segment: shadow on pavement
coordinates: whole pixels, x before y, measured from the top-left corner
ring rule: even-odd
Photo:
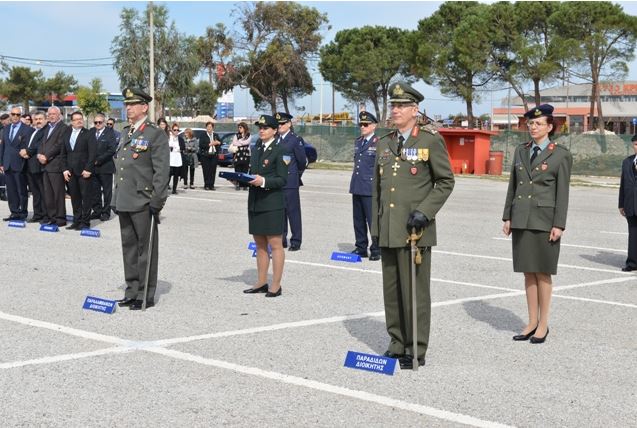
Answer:
[[[245,270],[242,274],[233,276],[218,278],[218,279],[242,284],[251,285],[255,285],[253,284],[257,276],[257,269],[255,268],[253,269],[249,269]],[[270,280],[270,278],[267,279]]]
[[[491,305],[487,302],[479,301],[474,301],[472,302],[465,302],[463,306],[467,314],[476,320],[487,324],[497,330],[504,331],[508,331],[516,333],[522,330],[527,325],[524,321],[510,310]]]
[[[374,353],[381,355],[386,351],[389,342],[389,338],[386,332],[385,323],[384,321],[373,318],[364,318],[362,319],[347,320],[343,322],[344,325],[352,337],[367,345]],[[361,350],[349,349],[349,350],[361,352]]]
[[[582,254],[581,253],[580,257],[588,261],[609,266],[616,267],[620,270],[622,266],[624,266],[626,259],[626,254],[621,254],[614,252],[602,251],[598,251],[596,255]]]

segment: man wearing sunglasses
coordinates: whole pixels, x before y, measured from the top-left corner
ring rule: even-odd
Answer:
[[[13,107],[10,112],[10,118],[11,124],[3,129],[0,146],[0,173],[4,173],[6,181],[6,189],[10,214],[4,221],[17,220],[26,220],[28,212],[27,209],[28,198],[27,187],[27,179],[24,173],[25,158],[20,155],[20,151],[26,148],[34,129],[26,125],[21,122],[21,112],[19,107]]]
[[[91,219],[99,219],[106,222],[110,218],[113,180],[113,175],[115,171],[115,167],[113,157],[117,147],[117,141],[113,129],[106,126],[105,116],[102,114],[97,114],[94,120],[94,127],[88,131],[95,136],[97,144],[95,162],[95,171],[92,185],[93,191],[93,198]]]
[[[120,132],[115,129],[115,125],[116,121],[115,119],[111,117],[110,119],[109,117],[106,123],[106,127],[112,129],[116,140],[118,143],[121,135]]]
[[[378,121],[375,116],[370,113],[364,111],[359,114],[359,125],[362,135],[355,140],[354,164],[349,191],[352,195],[353,207],[353,221],[355,236],[355,250],[351,252],[362,257],[368,257],[368,227],[371,231],[372,215],[372,187],[374,167],[378,137],[374,134]],[[376,261],[380,259],[380,251],[376,239],[372,239],[370,249],[369,260]]]

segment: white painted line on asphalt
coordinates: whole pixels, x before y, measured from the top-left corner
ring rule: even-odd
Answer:
[[[607,234],[611,234],[624,235],[628,235],[628,233],[626,232],[622,232],[604,231],[599,231],[600,233]]]
[[[309,193],[327,195],[347,196],[351,196],[349,195],[351,194],[346,191],[341,192],[343,193],[328,192],[316,191],[312,191],[303,189],[301,192],[302,193]]]
[[[311,262],[292,260],[286,258],[285,262],[288,263],[298,264],[311,266],[331,268],[333,269],[353,271],[369,273],[378,274],[382,274],[382,271],[376,270],[357,268],[327,264]]]
[[[511,258],[499,257],[465,253],[464,253],[437,250],[433,252],[436,254],[443,254],[463,257],[478,258],[494,260],[503,261],[507,261],[511,262],[513,260]],[[558,267],[565,268],[570,268],[579,270],[583,270],[608,273],[630,275],[635,275],[630,272],[622,272],[619,268],[615,270],[607,269],[595,268],[583,266],[564,264],[558,264]]]
[[[591,249],[616,252],[625,253],[627,249],[617,249],[600,247],[590,246],[581,245],[569,244],[562,243],[561,246],[564,247],[571,247],[576,248]],[[507,241],[511,241],[511,239],[509,238],[494,237],[491,239],[496,240]]]
[[[567,296],[563,295],[553,294],[553,297],[588,302],[604,304],[618,306],[633,308],[637,309],[637,305],[633,304],[611,301],[595,299],[586,298],[573,296]]]
[[[185,361],[232,371],[243,374],[268,379],[287,384],[333,394],[403,410],[451,422],[478,427],[508,427],[496,422],[479,419],[471,416],[395,399],[358,390],[354,390],[334,385],[294,376],[261,369],[203,357],[170,349],[158,348],[147,348],[146,351]],[[405,375],[411,375],[410,371]]]
[[[619,283],[623,282],[634,281],[634,278],[630,277],[619,277],[621,278],[616,278],[600,280],[585,283],[573,284],[574,285],[557,286],[553,287],[553,291],[558,291],[578,288],[590,286],[595,285],[601,285]]]
[[[171,196],[172,198],[177,199],[182,199],[193,200],[211,202],[222,202],[221,200],[213,199],[201,198],[197,198],[181,196]]]
[[[0,363],[0,369],[8,369],[33,365],[48,364],[59,362],[68,361],[110,354],[124,353],[133,351],[135,349],[129,348],[121,347],[116,347],[106,348],[94,351],[59,355],[55,356],[45,357],[30,360],[10,362],[8,363]]]
[[[36,320],[0,312],[0,319],[10,321],[29,326],[42,328],[82,338],[120,345],[126,345],[131,342],[117,337],[100,334],[51,323],[44,321]]]

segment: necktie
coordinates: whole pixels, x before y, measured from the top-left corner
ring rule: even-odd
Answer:
[[[134,125],[131,125],[129,129],[128,136],[129,140],[130,139],[132,135],[135,131],[135,129]]]
[[[10,135],[10,141],[13,141],[13,139],[15,135],[15,131],[17,128],[17,124],[12,124]]]
[[[97,131],[96,136],[96,140],[98,140],[101,134],[101,132],[99,131]]]
[[[49,138],[54,128],[54,125],[53,124],[49,124],[49,128],[47,136],[47,140]]]
[[[75,144],[77,138],[78,132],[77,133],[74,129],[71,136],[70,139],[70,141],[71,149],[74,150]]]
[[[405,140],[403,136],[401,134],[398,139],[398,153],[400,154],[402,151],[403,145]]]
[[[535,146],[533,149],[533,153],[530,160],[531,164],[533,163],[533,162],[539,154],[541,152],[541,148],[539,146]]]

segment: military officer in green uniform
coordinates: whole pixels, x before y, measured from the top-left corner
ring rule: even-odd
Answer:
[[[423,233],[416,245],[423,261],[416,268],[418,351],[417,357],[419,365],[424,365],[429,339],[431,306],[430,291],[431,246],[436,245],[436,215],[452,192],[455,182],[444,140],[432,125],[418,126],[418,105],[425,97],[407,83],[397,82],[389,88],[392,121],[398,129],[382,137],[377,144],[372,203],[372,237],[377,238],[381,251],[384,301],[387,331],[390,337],[390,343],[385,356],[399,359],[401,369],[412,368],[413,349],[410,269],[412,264],[408,237],[412,229]]]
[[[512,233],[512,244],[514,272],[524,272],[525,288],[529,321],[521,333],[512,338],[517,341],[527,341],[537,344],[544,342],[549,332],[548,322],[552,288],[552,275],[556,274],[562,233],[565,228],[568,207],[570,178],[572,163],[572,156],[566,148],[551,141],[554,131],[553,106],[544,104],[533,108],[524,114],[531,139],[528,143],[519,145],[515,150],[503,215],[503,231],[507,236]]]
[[[130,125],[124,128],[116,153],[115,163],[116,169],[112,204],[115,211],[119,216],[123,254],[124,270],[126,284],[125,297],[118,301],[119,306],[127,306],[132,310],[138,310],[142,308],[143,295],[147,264],[150,256],[151,263],[148,284],[147,307],[154,307],[154,296],[157,283],[158,257],[158,242],[157,225],[159,221],[159,214],[166,201],[169,176],[169,148],[167,135],[147,118],[147,114],[151,97],[139,89],[127,88],[123,91],[127,114]],[[155,218],[152,252],[148,255],[151,224],[151,217]]]

